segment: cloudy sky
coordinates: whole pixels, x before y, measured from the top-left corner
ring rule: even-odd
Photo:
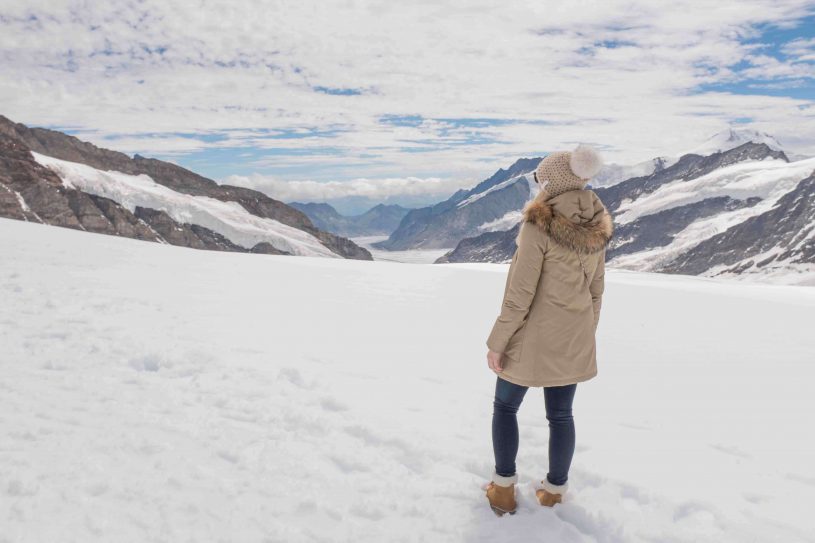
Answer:
[[[588,143],[598,147],[608,162],[630,163],[693,148],[714,133],[733,125],[768,132],[794,152],[815,155],[815,1],[773,0],[638,2],[594,1],[342,1],[120,1],[0,0],[0,113],[16,121],[66,131],[104,147],[170,160],[220,181],[256,187],[283,201],[335,201],[348,212],[361,201],[417,205],[442,199],[461,187],[469,187],[515,160]]]

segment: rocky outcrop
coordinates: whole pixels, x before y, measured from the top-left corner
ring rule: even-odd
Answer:
[[[245,252],[247,250],[234,244],[224,237],[217,233],[198,225],[176,222],[163,211],[140,207],[136,207],[134,215],[151,229],[162,241],[174,245],[200,249],[228,251]]]
[[[64,187],[56,174],[34,161],[29,150],[56,158],[84,164],[102,170],[113,170],[133,175],[146,174],[156,182],[181,193],[236,202],[256,216],[271,219],[309,233],[321,241],[328,249],[346,258],[372,260],[371,253],[348,239],[317,228],[303,212],[251,189],[220,184],[174,164],[137,155],[132,158],[122,153],[101,148],[60,132],[39,128],[30,128],[0,116],[0,216],[28,220],[104,233],[206,249],[263,252],[269,254],[287,254],[266,243],[260,249],[239,247],[219,234],[197,225],[180,225],[158,210],[142,211],[142,217],[138,217],[116,203]]]
[[[82,222],[71,207],[68,196],[70,190],[64,187],[56,174],[35,162],[26,147],[20,142],[0,134],[0,182],[5,192],[13,194],[14,198],[6,197],[10,211],[4,211],[3,216],[28,220],[48,224],[78,229],[84,229]],[[89,212],[82,215],[89,216]]]
[[[112,200],[102,197],[94,195],[86,195],[93,203],[104,215],[109,222],[112,228],[112,232],[105,232],[136,239],[151,241],[167,241],[157,231],[139,217]]]

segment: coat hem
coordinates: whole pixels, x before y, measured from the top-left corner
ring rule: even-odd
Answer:
[[[574,377],[543,381],[539,380],[534,380],[520,379],[506,375],[502,372],[498,373],[498,377],[515,384],[530,387],[540,387],[563,386],[589,380],[597,375],[597,370],[595,369],[594,371]]]

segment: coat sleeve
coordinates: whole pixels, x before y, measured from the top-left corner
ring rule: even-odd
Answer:
[[[504,352],[508,343],[514,334],[521,326],[528,313],[531,304],[534,297],[543,267],[545,247],[537,225],[524,221],[521,226],[518,236],[518,244],[507,280],[500,314],[497,318],[486,343],[489,349],[495,352]]]
[[[605,251],[603,251],[591,282],[589,288],[591,294],[594,316],[594,327],[596,331],[598,325],[602,303],[602,297],[604,290],[605,255]]]

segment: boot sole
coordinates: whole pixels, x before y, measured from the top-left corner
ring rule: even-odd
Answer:
[[[509,511],[490,505],[491,508],[496,515],[500,517],[507,513],[511,514],[509,515],[514,515],[517,511],[517,509]]]

